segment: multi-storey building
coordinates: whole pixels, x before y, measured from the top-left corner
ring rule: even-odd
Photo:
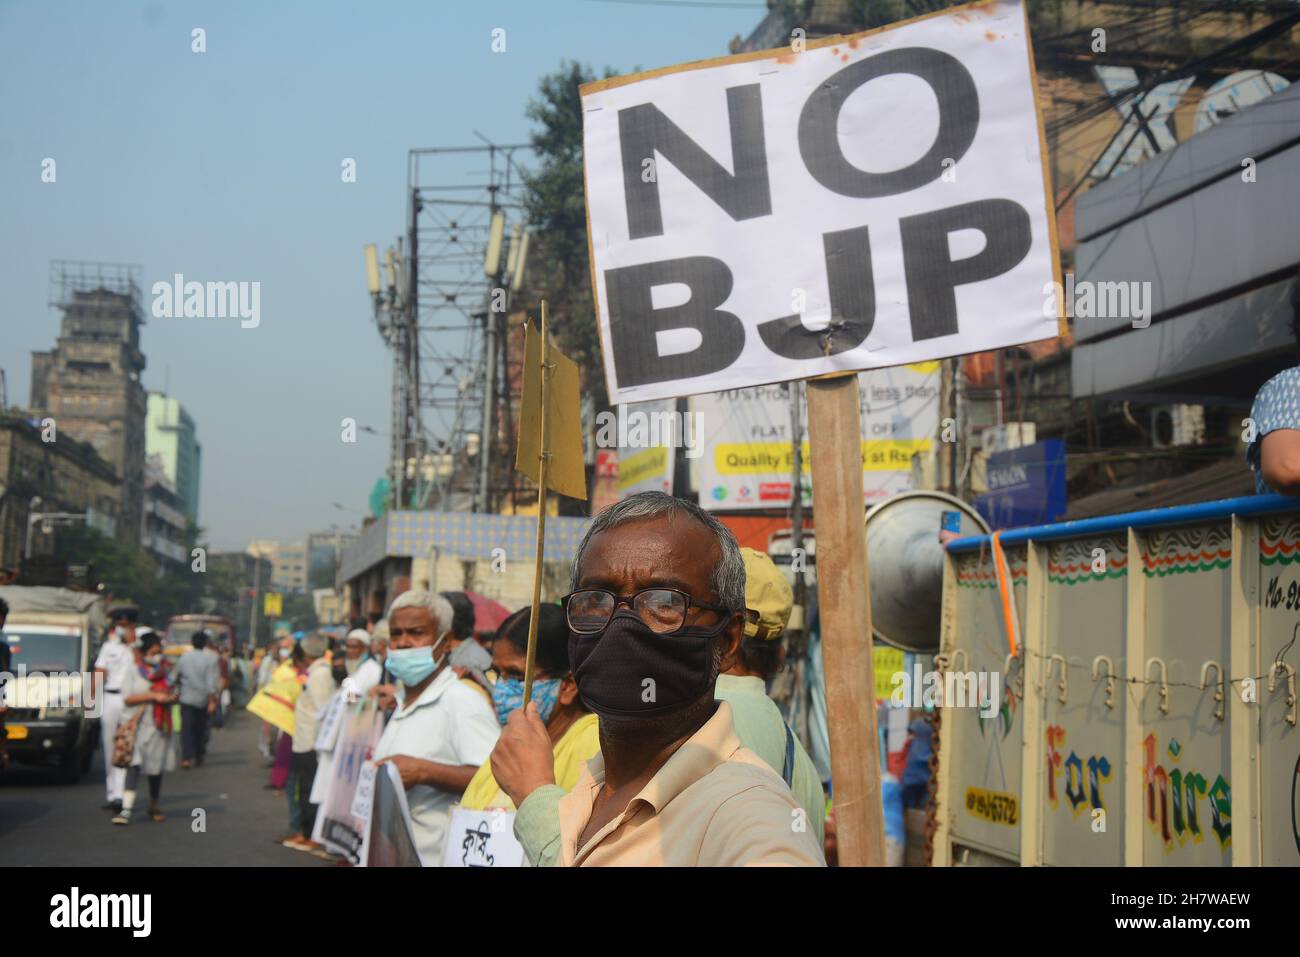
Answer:
[[[150,456],[146,463],[145,485],[140,536],[141,545],[162,563],[177,565],[186,563],[189,557],[187,546],[189,520],[183,509],[185,504],[168,477],[162,459],[157,456]]]
[[[272,540],[254,540],[248,545],[247,554],[268,558],[272,565],[270,587],[280,592],[302,594],[306,593],[308,581],[307,545],[302,542],[285,544]]]
[[[149,391],[147,402],[146,433],[146,455],[150,458],[156,456],[160,459],[165,475],[182,501],[183,511],[190,522],[198,523],[201,451],[194,420],[176,398],[171,397],[160,391]]]
[[[69,519],[48,522],[30,521],[33,515],[48,514],[81,515],[88,525],[110,536],[118,530],[118,504],[120,500],[120,480],[112,467],[102,460],[90,446],[65,436],[55,441],[44,440],[54,434],[41,427],[40,420],[12,412],[0,414],[0,567],[16,570],[29,547],[32,555],[49,554],[57,527],[77,520]]]
[[[63,311],[60,333],[53,351],[32,353],[31,406],[53,421],[57,436],[87,441],[120,477],[118,533],[127,542],[139,542],[144,486],[146,395],[140,380],[146,362],[139,343],[139,330],[144,321],[137,267],[108,264],[55,261],[51,269],[52,299]]]

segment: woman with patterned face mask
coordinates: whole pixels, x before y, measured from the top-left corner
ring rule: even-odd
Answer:
[[[111,821],[116,825],[127,825],[131,823],[137,787],[141,773],[149,779],[149,818],[157,823],[166,819],[159,804],[163,772],[175,769],[176,763],[172,718],[173,706],[178,700],[177,692],[170,682],[159,636],[152,631],[140,635],[135,646],[135,665],[126,676],[122,690],[125,708],[123,720],[133,720],[139,711],[131,766],[127,770],[121,810]]]
[[[585,763],[600,750],[597,717],[587,710],[578,694],[577,685],[570,671],[568,650],[569,632],[563,611],[558,605],[543,605],[540,609],[532,700],[536,705],[553,745],[556,783],[567,791],[576,782]],[[511,712],[523,707],[523,689],[531,609],[524,608],[507,618],[497,631],[493,645],[493,667],[499,674],[493,690],[493,700],[499,722],[504,728]],[[461,806],[476,810],[499,808],[514,810],[514,803],[499,787],[493,775],[489,758],[473,777],[461,800]]]

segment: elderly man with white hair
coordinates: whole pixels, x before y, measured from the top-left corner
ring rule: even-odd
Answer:
[[[381,620],[376,626],[373,634],[361,629],[356,629],[348,633],[346,640],[350,655],[354,642],[364,642],[366,654],[355,669],[349,671],[349,675],[343,684],[344,689],[352,695],[363,697],[382,680],[384,667],[383,660],[387,652],[388,634],[386,621]]]
[[[417,848],[426,867],[440,865],[450,809],[491,753],[501,730],[492,707],[483,697],[460,681],[448,662],[447,641],[454,612],[446,598],[430,592],[406,591],[395,599],[388,612],[389,648],[385,665],[397,684],[396,707],[375,750],[375,760],[391,762],[399,772],[406,791]]]

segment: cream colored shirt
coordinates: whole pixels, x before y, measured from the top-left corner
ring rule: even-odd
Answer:
[[[823,851],[807,824],[806,815],[782,780],[756,754],[741,746],[735,732],[730,705],[720,701],[716,713],[670,757],[623,811],[579,848],[578,843],[604,779],[603,755],[592,758],[572,791],[559,802],[561,834],[560,863],[565,866],[651,866],[824,865]]]
[[[312,662],[308,669],[303,690],[295,702],[295,715],[292,747],[293,753],[308,753],[314,750],[320,720],[335,691],[330,661],[323,657]],[[311,786],[309,781],[306,786]]]

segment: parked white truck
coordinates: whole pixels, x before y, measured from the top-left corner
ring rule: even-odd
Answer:
[[[94,652],[105,630],[104,600],[98,593],[51,587],[0,586],[0,597],[10,606],[2,637],[10,653],[9,671],[3,678],[4,721],[7,750],[11,761],[55,766],[62,781],[73,784],[90,766],[98,737],[98,718],[102,711],[93,672]]]

